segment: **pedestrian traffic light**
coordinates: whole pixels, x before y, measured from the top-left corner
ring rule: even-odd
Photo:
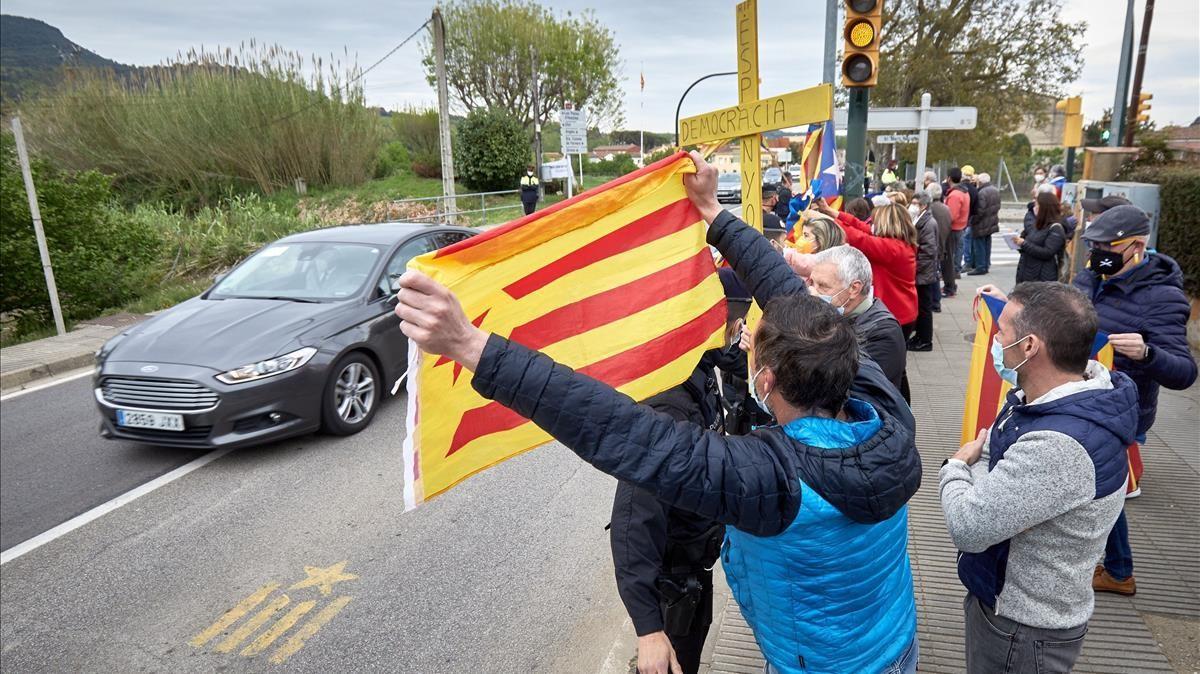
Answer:
[[[1065,120],[1063,134],[1063,147],[1071,148],[1082,145],[1082,128],[1081,97],[1077,96],[1059,100],[1056,104],[1056,110],[1065,113]]]
[[[1151,107],[1149,100],[1153,98],[1153,94],[1144,93],[1140,93],[1138,97],[1136,120],[1140,123],[1146,123],[1150,122],[1149,111]]]
[[[876,85],[878,72],[882,0],[845,0],[846,17],[844,27],[844,51],[842,67],[843,85],[847,87],[872,87]]]
[[[1111,129],[1104,129],[1101,133],[1101,139],[1103,143],[1107,144],[1111,136]]]

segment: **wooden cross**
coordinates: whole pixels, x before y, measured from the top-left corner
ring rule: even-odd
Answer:
[[[741,157],[742,219],[756,229],[762,231],[761,184],[761,138],[763,132],[806,125],[832,119],[833,89],[829,83],[773,97],[759,98],[759,75],[757,41],[757,0],[745,0],[737,5],[736,15],[738,77],[738,105],[682,119],[678,131],[680,146],[685,146],[739,139]]]

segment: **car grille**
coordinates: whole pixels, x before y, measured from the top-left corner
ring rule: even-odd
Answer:
[[[205,445],[212,430],[212,425],[189,427],[182,431],[169,431],[153,429],[122,427],[117,427],[118,437],[126,438],[138,441],[156,444],[179,446],[201,446]]]
[[[135,408],[160,410],[178,412],[194,412],[210,409],[216,406],[219,401],[219,394],[206,387],[192,382],[128,377],[105,377],[101,383],[103,399],[110,404]]]

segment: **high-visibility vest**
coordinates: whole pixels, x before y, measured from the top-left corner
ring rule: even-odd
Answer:
[[[537,186],[539,183],[539,179],[535,176],[525,175],[521,177],[520,183],[521,187],[533,186]]]

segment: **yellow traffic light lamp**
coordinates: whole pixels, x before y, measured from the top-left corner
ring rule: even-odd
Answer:
[[[1138,97],[1136,112],[1136,120],[1140,123],[1146,123],[1150,122],[1149,111],[1151,108],[1149,101],[1153,98],[1153,94],[1141,93]]]
[[[1065,119],[1062,145],[1067,148],[1074,148],[1082,145],[1082,129],[1081,96],[1076,96],[1060,100],[1056,104],[1056,110],[1065,114]]]
[[[873,87],[877,84],[879,56],[880,33],[882,14],[882,0],[845,0],[846,17],[844,27],[844,51],[842,67],[842,75],[843,85],[847,87]]]

